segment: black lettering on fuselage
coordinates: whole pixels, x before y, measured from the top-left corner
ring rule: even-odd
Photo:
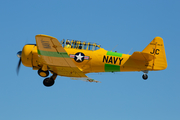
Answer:
[[[103,59],[103,63],[105,60],[106,64],[108,61],[108,57],[110,56],[106,56],[104,55]]]
[[[111,63],[112,65],[112,55],[109,59],[108,63]]]
[[[118,59],[118,56],[116,59],[114,56],[114,63],[115,65]]]
[[[119,65],[121,65],[123,58],[111,56],[105,56],[104,54],[103,58],[103,62],[112,64],[116,64],[119,63]],[[118,62],[118,61],[119,61],[120,62]]]
[[[119,58],[119,65],[121,65],[121,63],[123,59],[124,58]]]

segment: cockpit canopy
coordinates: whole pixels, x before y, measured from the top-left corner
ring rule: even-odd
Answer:
[[[64,48],[68,48],[81,49],[88,50],[92,50],[92,51],[100,49],[100,45],[96,44],[97,43],[92,43],[83,41],[75,40],[65,39],[67,40],[64,39],[60,42],[61,44]]]

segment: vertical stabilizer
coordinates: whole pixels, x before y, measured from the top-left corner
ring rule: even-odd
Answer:
[[[154,56],[154,58],[149,62],[148,69],[153,70],[162,70],[167,68],[167,63],[165,51],[163,39],[160,37],[155,37],[149,44],[142,52],[144,53],[148,53]]]

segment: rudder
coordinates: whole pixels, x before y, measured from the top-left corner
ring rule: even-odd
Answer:
[[[154,57],[150,62],[149,60],[149,64],[147,68],[150,70],[163,70],[167,68],[167,63],[165,51],[163,39],[160,37],[155,37],[149,44],[142,52],[144,53],[148,53],[155,56]]]

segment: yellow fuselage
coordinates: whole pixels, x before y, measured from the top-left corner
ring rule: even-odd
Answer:
[[[118,72],[122,71],[122,69],[121,67],[129,57],[130,55],[121,54],[121,53],[107,51],[102,48],[101,48],[98,50],[90,51],[92,50],[85,50],[69,48],[65,48],[65,49],[69,55],[71,54],[82,53],[86,56],[90,57],[89,58],[89,60],[85,60],[82,62],[76,62],[75,59],[72,58],[72,59],[76,65],[77,66],[85,73],[98,72]]]
[[[133,71],[138,71],[147,70],[147,67],[145,67],[145,63],[143,64],[140,62],[133,60],[129,60],[129,58],[131,55],[108,51],[101,48],[97,50],[91,51],[93,50],[87,50],[71,48],[64,48],[69,56],[70,56],[72,60],[78,68],[84,72],[84,73],[103,72],[114,72]],[[37,70],[43,66],[39,60],[39,59],[37,51],[37,46],[33,45],[25,45],[22,52],[22,64],[28,67],[33,67],[33,69]],[[77,53],[83,53],[85,57],[89,58],[87,59],[82,60],[84,61],[77,62],[74,57]],[[127,63],[129,64],[124,64]],[[127,61],[128,59],[128,63]]]

